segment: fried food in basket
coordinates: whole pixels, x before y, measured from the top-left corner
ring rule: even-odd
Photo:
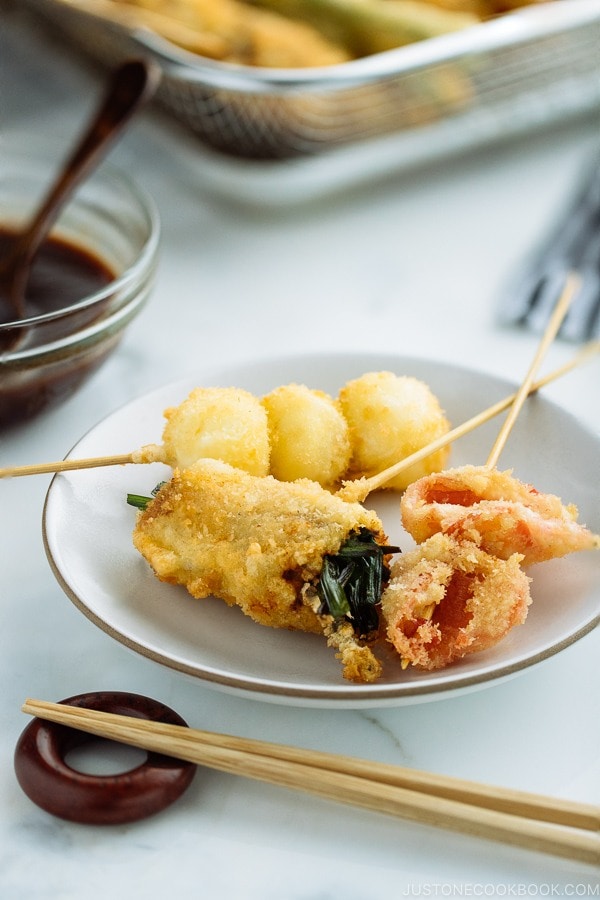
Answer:
[[[466,28],[486,19],[525,5],[544,0],[61,0],[66,4],[120,24],[127,28],[147,28],[185,50],[210,59],[244,65],[272,68],[296,68],[330,66]]]
[[[291,19],[312,22],[320,32],[344,47],[355,57],[362,57],[465,28],[478,22],[478,17],[468,12],[444,9],[426,0],[248,0],[255,5],[273,10]]]
[[[270,11],[251,7],[237,0],[84,0],[62,0],[88,12],[130,28],[147,28],[184,50],[218,61],[262,67],[301,68],[311,66],[326,66],[345,62],[352,58],[346,49],[325,37],[309,23],[294,21]]]
[[[427,2],[446,10],[474,15],[478,20],[484,20],[527,6],[552,2],[552,0],[423,0]],[[384,0],[384,2],[393,2],[393,0]]]

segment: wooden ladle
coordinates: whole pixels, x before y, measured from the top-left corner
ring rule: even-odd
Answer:
[[[159,67],[141,60],[128,60],[112,74],[105,96],[73,151],[66,161],[38,210],[33,216],[29,224],[20,232],[11,244],[9,250],[0,261],[0,298],[4,298],[14,310],[17,319],[26,318],[26,288],[31,261],[66,203],[74,191],[98,164],[139,107],[152,96],[158,84],[159,78]]]

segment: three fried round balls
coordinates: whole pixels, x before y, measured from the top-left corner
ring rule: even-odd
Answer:
[[[346,383],[336,399],[322,391],[294,383],[278,387],[260,398],[240,388],[196,387],[179,406],[165,410],[166,423],[163,433],[163,448],[166,461],[173,467],[187,468],[200,458],[216,458],[257,476],[271,474],[282,482],[307,478],[329,489],[345,479],[373,475],[424,447],[447,432],[450,426],[437,398],[425,383],[415,378],[384,371],[367,373]],[[386,487],[401,490],[419,477],[444,468],[449,450],[444,447],[394,478]]]

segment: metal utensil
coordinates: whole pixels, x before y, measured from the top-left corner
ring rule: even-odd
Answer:
[[[29,223],[13,242],[8,253],[0,261],[0,296],[6,297],[15,311],[16,319],[26,318],[26,288],[29,265],[63,207],[74,191],[97,165],[138,108],[152,95],[158,83],[159,69],[141,60],[128,60],[113,73],[105,96],[73,151],[62,168],[43,202]]]
[[[600,335],[600,154],[584,175],[577,189],[566,205],[552,231],[509,281],[501,297],[499,314],[502,324],[518,325],[526,327],[537,333],[542,332],[551,314],[569,272],[576,272],[582,284],[559,332],[561,338],[573,341],[582,341]]]

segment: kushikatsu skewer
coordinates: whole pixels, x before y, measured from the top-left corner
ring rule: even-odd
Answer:
[[[531,388],[537,369],[556,334],[580,285],[577,275],[570,275],[530,366],[484,466],[464,466],[424,476],[410,484],[401,499],[402,524],[417,543],[417,548],[403,555],[392,564],[390,581],[383,593],[381,606],[387,636],[401,657],[403,669],[412,664],[423,669],[439,669],[473,652],[481,651],[499,642],[514,626],[524,623],[531,600],[528,577],[522,567],[572,552],[600,547],[600,538],[576,522],[577,508],[564,506],[558,497],[542,493],[513,477],[511,472],[499,472],[495,464]]]
[[[344,499],[362,502],[371,493],[386,486],[390,480],[413,465],[421,461],[432,453],[454,442],[507,410],[516,400],[518,392],[514,392],[446,433],[419,450],[378,473],[372,476],[345,482],[343,486],[337,493]],[[539,379],[529,386],[528,395],[532,394],[586,362],[600,351],[600,341],[590,341],[571,360]]]
[[[362,500],[370,493],[382,487],[396,475],[437,450],[445,447],[507,410],[517,397],[516,391],[489,407],[416,452],[371,477],[346,482],[337,494],[345,499]],[[21,477],[25,476],[133,464],[146,464],[164,461],[158,445],[148,444],[135,451],[125,453],[78,459],[64,459],[50,462],[19,465],[0,468],[0,478]],[[570,360],[530,385],[528,393],[532,394],[586,362],[600,351],[600,341],[590,341]]]
[[[318,481],[308,478],[285,481],[263,471],[253,472],[214,452],[197,453],[198,442],[184,442],[187,462],[178,463],[180,445],[173,447],[165,428],[163,446],[147,445],[126,461],[160,461],[172,467],[171,477],[157,485],[151,496],[128,495],[127,502],[138,509],[132,542],[161,582],[184,587],[193,599],[219,598],[262,625],[323,634],[343,666],[343,677],[361,684],[378,680],[383,669],[373,650],[383,635],[379,606],[388,630],[387,636],[402,660],[423,664],[399,645],[388,632],[393,625],[408,639],[425,624],[433,634],[422,643],[426,650],[440,644],[438,633],[448,616],[459,641],[452,640],[451,651],[426,660],[434,669],[498,641],[511,627],[524,621],[530,599],[528,578],[521,569],[522,554],[511,552],[511,559],[489,551],[470,536],[437,534],[435,552],[414,561],[405,553],[391,563],[400,548],[390,545],[377,513],[330,491]],[[164,411],[168,428],[176,421],[182,406],[194,406],[177,433],[194,432],[217,407],[220,426],[222,391],[237,425],[240,406],[247,402],[264,414],[259,399],[237,389],[232,393],[220,388],[206,400],[206,390],[198,389],[180,406]],[[533,384],[534,373],[553,335],[549,329],[523,386],[494,412],[518,404],[540,383]],[[405,590],[393,567],[401,571],[406,559],[418,581]],[[553,322],[554,334],[568,306],[568,291]],[[422,566],[426,567],[434,591],[423,591]],[[252,435],[256,416],[244,418],[245,433]],[[453,499],[459,511],[476,504]],[[400,620],[390,622],[387,611],[400,612]],[[500,622],[490,629],[489,608]],[[480,466],[477,473],[497,474],[493,468]],[[471,607],[481,607],[485,615],[477,617]],[[597,538],[580,526],[589,541]],[[500,609],[497,596],[508,598]],[[584,548],[570,545],[563,552]],[[209,437],[220,436],[218,427]]]

